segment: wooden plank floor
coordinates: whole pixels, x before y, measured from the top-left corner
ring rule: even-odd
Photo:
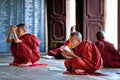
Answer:
[[[80,75],[71,75],[63,74],[63,71],[50,71],[49,68],[51,67],[55,67],[60,68],[64,70],[65,70],[64,64],[64,60],[60,60],[50,59],[40,58],[42,59],[38,62],[41,63],[46,63],[50,66],[46,67],[23,67],[7,66],[2,66],[1,64],[0,69],[0,80],[120,80],[120,67],[119,69],[115,68],[114,69],[106,68],[103,69],[98,71],[99,72],[101,72],[105,74],[108,74],[108,76],[96,76]],[[10,56],[6,56],[2,55],[2,57],[0,54],[0,63],[7,63],[13,60],[14,59]]]

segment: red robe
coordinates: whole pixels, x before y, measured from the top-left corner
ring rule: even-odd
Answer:
[[[113,44],[110,43],[104,40],[102,41],[98,41],[95,43],[98,48],[100,51],[101,55],[103,59],[104,67],[115,68],[120,68],[120,56],[119,51],[114,48]]]
[[[97,70],[103,67],[103,61],[101,57],[100,53],[96,46],[90,42],[86,41],[81,42],[78,46],[78,47],[75,48],[74,52],[76,55],[80,57],[81,58],[74,58],[66,59],[64,65],[65,63],[65,65],[67,69],[67,71],[72,72],[73,72],[77,69],[81,69],[86,71],[88,73],[93,73]]]
[[[28,63],[30,60],[33,64],[34,63],[40,59],[40,55],[39,46],[41,41],[36,37],[34,35],[30,34],[27,34],[23,35],[21,38],[20,36],[20,40],[22,40],[22,42],[17,44],[18,43],[14,43],[14,40],[11,44],[11,47],[10,48],[12,55],[14,58],[14,59],[13,63],[20,64],[24,63]]]
[[[57,59],[64,59],[64,58],[61,53],[62,52],[61,49],[62,47],[61,47],[59,48],[58,48],[51,50],[48,51],[48,55],[53,56]],[[64,43],[63,48],[65,46],[69,43],[69,40],[68,40]]]

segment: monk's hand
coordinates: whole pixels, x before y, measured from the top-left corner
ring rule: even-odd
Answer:
[[[19,39],[15,42],[17,43],[21,43],[23,41]]]
[[[12,31],[14,38],[14,42],[17,43],[21,43],[23,41],[19,39],[16,32],[17,27],[15,25],[11,25],[13,26],[10,26],[10,30]]]
[[[72,50],[70,53],[69,53],[71,57],[75,57],[77,58],[79,57],[75,54],[74,53]]]
[[[65,46],[61,46],[60,49],[60,51],[63,51]]]
[[[62,54],[63,57],[67,59],[71,57],[69,53],[64,50],[63,50],[61,54]]]
[[[69,54],[74,57],[74,55],[75,55],[73,51],[72,50]]]
[[[15,25],[11,25],[9,29],[9,31],[13,32],[13,31],[17,29]]]
[[[13,26],[12,24],[9,28],[9,32],[12,32],[12,26]]]

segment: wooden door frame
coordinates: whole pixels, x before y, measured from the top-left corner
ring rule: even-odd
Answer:
[[[48,16],[47,12],[47,8],[48,0],[45,0],[45,27],[46,39],[46,45],[45,43],[46,47],[45,49],[47,50],[45,50],[47,54],[48,50],[48,19],[47,14]]]
[[[69,18],[70,18],[70,10],[69,10],[69,7],[70,7],[70,0],[66,0],[66,39],[68,39],[69,36],[69,33],[67,33],[67,32],[69,32],[69,31],[67,31],[68,30],[70,29],[70,21],[69,21]],[[86,28],[83,27],[86,27],[86,25],[84,25],[85,23],[84,23],[85,21],[83,20],[83,26],[80,25],[79,24],[76,24],[77,28],[78,31],[80,31],[83,34],[83,38],[84,40],[87,40],[87,33],[86,33]],[[48,51],[48,47],[49,47],[48,44],[50,42],[48,41],[48,35],[46,35],[46,52]],[[98,23],[96,24],[97,25],[98,23],[102,23],[103,25],[102,25],[103,27],[102,26],[100,30],[104,30],[104,19],[103,22],[101,22],[102,19],[100,20],[100,19],[98,19]],[[48,34],[48,30],[47,30],[48,28],[47,27],[49,26],[47,25],[47,18],[46,18],[46,34]],[[85,2],[89,0],[86,0],[85,1],[83,0],[84,3],[83,4],[84,4],[83,6],[83,8],[87,6],[85,5],[86,3]],[[85,12],[87,12],[85,10],[83,11],[83,18],[85,15],[84,15]],[[104,14],[102,14],[103,18],[104,18]],[[100,27],[101,25],[99,25]],[[105,13],[103,12],[103,13]],[[81,29],[83,29],[81,30]],[[77,1],[77,0],[76,0]],[[102,1],[102,0],[101,0]],[[104,0],[103,1],[104,1]],[[104,4],[103,4],[104,5]],[[77,8],[77,7],[76,7]],[[47,10],[47,9],[46,9]],[[47,13],[46,13],[47,14]],[[76,14],[77,15],[77,14]],[[77,19],[76,19],[77,20]],[[84,28],[84,29],[83,28]]]
[[[47,3],[48,5],[48,0],[45,0],[45,5],[46,3],[45,8],[45,24],[46,30],[45,28],[46,32],[45,30],[46,34],[46,52],[48,52],[49,47],[48,43],[49,45],[49,41],[48,30],[48,10],[47,12],[48,8],[47,5],[48,7]],[[66,26],[65,24],[66,28],[66,37],[65,35],[66,39],[67,40],[69,36],[68,30],[70,29],[70,19],[69,21],[70,15],[70,8],[69,10],[70,4],[70,0],[66,0]]]

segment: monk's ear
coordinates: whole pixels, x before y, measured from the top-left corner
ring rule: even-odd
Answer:
[[[80,44],[82,41],[83,40],[79,40]]]
[[[27,32],[27,30],[24,30],[24,32]]]

